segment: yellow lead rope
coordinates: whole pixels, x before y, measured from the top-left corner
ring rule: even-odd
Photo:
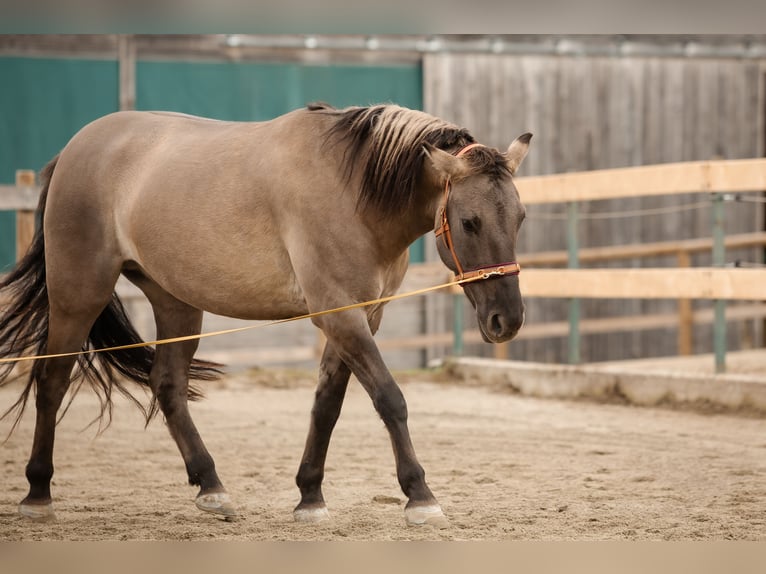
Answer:
[[[4,364],[42,359],[47,359],[77,356],[92,353],[107,352],[173,343],[205,338],[271,326],[279,324],[321,316],[334,313],[373,305],[419,295],[449,287],[463,284],[487,278],[490,275],[480,275],[475,277],[466,278],[408,292],[389,296],[336,308],[269,322],[218,331],[138,343],[83,351],[54,354],[6,358],[0,358],[0,364]]]

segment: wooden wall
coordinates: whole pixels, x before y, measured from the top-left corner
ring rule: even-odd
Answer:
[[[479,141],[504,150],[513,138],[526,131],[534,132],[531,150],[519,175],[532,175],[693,160],[761,157],[764,153],[764,80],[766,73],[765,61],[752,59],[651,58],[470,54],[430,54],[424,56],[424,110],[467,127]],[[581,247],[613,245],[711,236],[711,210],[706,206],[672,213],[581,221],[579,239]],[[605,360],[675,354],[677,334],[671,328],[659,331],[588,336],[582,340],[583,361]],[[519,250],[524,253],[565,248],[566,222],[557,216],[566,212],[564,204],[529,207]],[[583,318],[675,311],[676,301],[605,301],[582,301]],[[700,197],[676,196],[583,203],[579,210],[584,213],[632,211],[698,202]],[[549,361],[567,361],[566,339],[511,343],[508,353],[512,358]],[[763,208],[757,204],[729,203],[726,210],[726,233],[763,230]],[[565,300],[527,300],[527,322],[566,321],[568,304]],[[730,328],[730,349],[762,343],[761,325],[752,320]],[[614,262],[613,267],[676,266],[676,259],[666,258]],[[695,331],[694,352],[707,352],[712,348],[709,327]],[[727,260],[763,261],[760,250],[727,253]],[[491,354],[493,349],[480,345],[466,350],[473,354]],[[692,258],[692,264],[710,264],[709,254]],[[447,316],[447,310],[434,312]],[[697,308],[709,303],[694,303]]]

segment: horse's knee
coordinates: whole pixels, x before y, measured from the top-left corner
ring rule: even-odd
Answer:
[[[374,392],[372,397],[373,403],[383,422],[388,426],[395,423],[406,422],[408,414],[406,402],[401,390],[394,384],[379,389]]]

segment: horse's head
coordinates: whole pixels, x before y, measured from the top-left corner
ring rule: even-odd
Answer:
[[[433,180],[440,182],[444,191],[436,215],[437,246],[441,259],[458,277],[471,275],[473,270],[485,270],[491,277],[463,284],[464,290],[476,311],[479,326],[484,339],[488,342],[498,343],[512,339],[524,323],[524,306],[519,288],[516,246],[518,232],[525,215],[525,211],[513,182],[512,177],[527,153],[531,134],[526,133],[515,140],[504,154],[494,149],[483,146],[468,146],[454,155],[432,147],[426,150],[428,157],[426,161]]]

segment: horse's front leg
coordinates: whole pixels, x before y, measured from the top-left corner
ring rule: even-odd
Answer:
[[[408,416],[406,401],[400,389],[385,364],[374,340],[365,312],[358,310],[319,317],[315,322],[324,332],[333,348],[345,364],[349,366],[371,398],[390,435],[396,463],[397,477],[402,490],[409,500],[405,508],[405,517],[408,524],[413,525],[428,524],[441,527],[446,525],[446,520],[439,505],[425,481],[425,473],[418,461],[411,440],[407,422]]]
[[[312,409],[310,426],[304,452],[296,478],[296,482],[301,492],[301,499],[294,511],[295,521],[316,522],[329,518],[321,487],[324,476],[324,468],[331,435],[340,413],[350,375],[350,370],[330,345],[326,344],[320,366],[319,382],[316,391],[314,405]]]

